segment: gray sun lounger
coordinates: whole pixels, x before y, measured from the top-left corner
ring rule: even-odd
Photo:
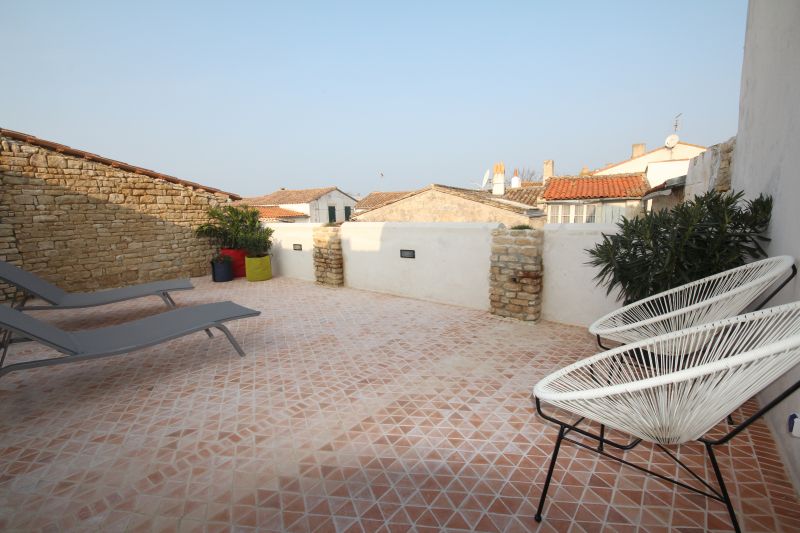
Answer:
[[[261,312],[226,301],[173,310],[127,323],[90,330],[68,332],[8,306],[0,304],[0,327],[24,338],[40,342],[66,355],[65,356],[22,362],[3,366],[9,345],[8,340],[4,343],[0,366],[0,377],[12,371],[79,361],[127,353],[210,328],[216,328],[223,332],[240,356],[246,355],[231,333],[223,323],[228,321],[257,316]]]
[[[160,296],[169,308],[175,307],[175,303],[170,296],[168,292],[182,290],[189,290],[194,288],[189,279],[179,279],[147,283],[124,287],[84,293],[69,293],[33,274],[4,261],[0,261],[0,278],[24,292],[21,303],[15,305],[17,309],[32,310],[61,309],[80,308],[96,306],[149,296]],[[39,306],[25,306],[26,300],[32,296],[40,298],[51,305]]]

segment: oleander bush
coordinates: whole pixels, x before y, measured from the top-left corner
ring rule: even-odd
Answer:
[[[744,200],[741,192],[726,193],[711,192],[680,204],[671,209],[649,213],[630,219],[624,218],[617,225],[619,229],[617,234],[603,236],[603,241],[587,251],[592,259],[587,263],[600,269],[595,279],[610,294],[616,289],[627,304],[652,295],[744,264],[767,256],[761,244],[770,241],[765,235],[770,223],[772,207],[772,197],[761,195],[753,200]]]

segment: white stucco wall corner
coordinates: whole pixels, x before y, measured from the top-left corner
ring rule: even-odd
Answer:
[[[598,318],[621,306],[614,294],[607,295],[605,286],[598,286],[595,278],[598,270],[587,263],[590,258],[586,250],[603,240],[603,234],[615,234],[619,228],[614,224],[548,224],[544,226],[542,315],[543,319],[573,325],[588,326]]]
[[[310,281],[314,281],[313,244],[313,232],[315,227],[323,226],[319,223],[274,223],[270,222],[265,225],[273,229],[271,254],[272,259],[273,276],[283,276]],[[301,246],[301,250],[294,250],[296,244]]]
[[[739,124],[732,164],[731,187],[737,191],[744,191],[746,198],[756,198],[760,193],[771,194],[774,202],[770,230],[771,241],[766,248],[770,256],[785,254],[800,258],[800,219],[797,215],[797,206],[800,199],[800,91],[800,64],[797,59],[800,55],[800,3],[796,0],[751,0],[749,4],[740,95]],[[800,441],[788,435],[786,421],[791,412],[800,412],[800,393],[796,392],[770,412],[766,418],[776,440],[780,454],[799,495],[800,493]],[[800,378],[800,367],[796,367],[759,395],[762,403],[778,394]],[[772,302],[779,304],[800,299],[800,283],[795,282],[783,289]]]

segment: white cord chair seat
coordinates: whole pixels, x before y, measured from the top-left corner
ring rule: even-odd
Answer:
[[[655,295],[623,307],[600,318],[589,327],[590,332],[596,336],[627,344],[736,315],[742,312],[768,288],[794,268],[794,258],[785,255],[765,259],[717,274]]]
[[[676,444],[698,439],[743,403],[800,362],[800,301],[699,326],[613,349],[583,360],[559,370],[539,381],[534,388],[534,396],[552,405],[651,442],[662,444]]]

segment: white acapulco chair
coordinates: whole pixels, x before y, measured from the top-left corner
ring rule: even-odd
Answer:
[[[560,426],[536,517],[539,522],[561,443],[567,441],[725,504],[735,531],[741,531],[712,447],[726,443],[800,387],[800,380],[722,437],[713,439],[703,436],[731,412],[800,362],[800,302],[794,302],[703,325],[623,346],[585,359],[554,372],[537,383],[533,391],[539,416]],[[625,451],[638,445],[643,441],[652,442],[704,486],[699,489],[604,452],[603,445]],[[718,489],[712,486],[678,459],[665,445],[676,445],[693,440],[703,443],[715,473]],[[543,412],[541,401],[581,417],[575,422],[566,422]],[[622,444],[606,439],[603,430],[605,425],[636,437],[629,443]],[[602,424],[599,435],[578,426],[585,418]],[[597,447],[565,436],[571,432],[598,442]]]
[[[598,345],[604,349],[610,349],[601,342],[603,338],[626,344],[740,314],[768,288],[784,277],[784,281],[761,302],[758,308],[762,307],[796,275],[797,269],[791,256],[784,255],[761,260],[683,285],[624,306],[600,318],[589,327],[589,331],[596,336]],[[791,268],[791,275],[785,277]]]

